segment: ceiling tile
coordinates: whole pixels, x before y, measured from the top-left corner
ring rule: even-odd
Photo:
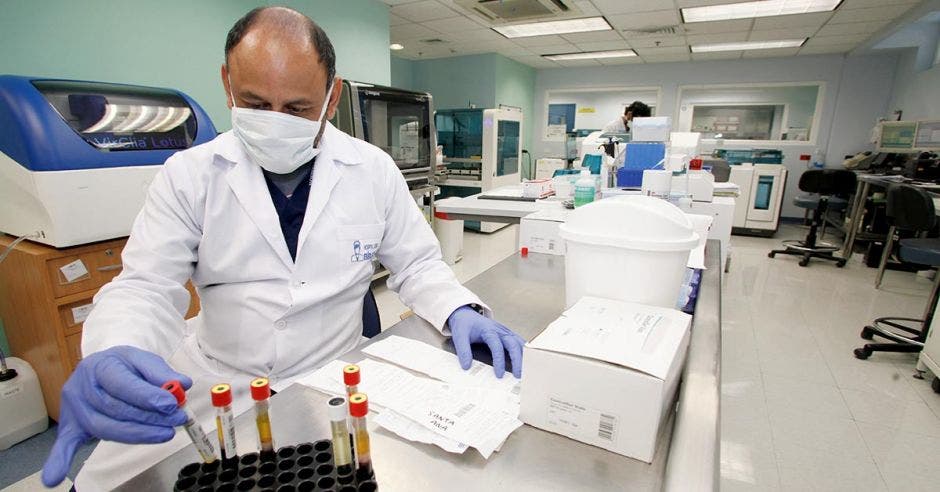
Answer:
[[[686,34],[709,34],[730,32],[749,31],[753,23],[753,19],[737,19],[732,20],[683,24],[683,28]]]
[[[513,40],[516,44],[527,47],[545,46],[549,45],[570,44],[570,43],[560,36],[556,35],[548,35],[546,36],[536,36],[520,38],[514,38]]]
[[[539,56],[511,56],[510,58],[520,63],[537,68],[556,68],[560,65],[552,61]]]
[[[391,6],[399,5],[408,3],[412,3],[416,1],[417,0],[381,0],[382,2]]]
[[[815,35],[818,28],[794,28],[790,29],[758,30],[751,32],[748,38],[749,41],[765,41],[782,40],[806,38]]]
[[[885,5],[886,0],[844,0],[840,5],[838,10],[847,10],[861,8],[879,7]],[[921,0],[892,0],[889,2],[893,5],[916,4]]]
[[[882,21],[836,24],[825,24],[816,34],[820,36],[836,36],[852,34],[873,34],[889,23],[889,20],[880,20]]]
[[[894,5],[871,8],[844,10],[840,9],[836,12],[831,21],[832,24],[857,22],[863,22],[894,19],[911,8],[914,4],[904,4],[902,5]]]
[[[641,57],[635,56],[637,57],[627,57],[607,58],[597,59],[597,61],[606,66],[611,66],[633,64],[640,64],[644,63]]]
[[[568,41],[574,43],[589,42],[612,41],[617,41],[623,39],[617,31],[613,30],[608,30],[606,31],[601,31],[578,33],[565,34],[561,36]]]
[[[647,56],[643,56],[644,61],[648,63],[676,62],[690,61],[690,56],[689,52],[684,54],[667,54]]]
[[[622,30],[638,30],[679,25],[678,11],[675,9],[633,14],[623,14],[607,16],[607,20],[617,29]]]
[[[590,0],[576,0],[574,3],[576,7],[580,10],[584,16],[601,15],[600,11],[594,6]]]
[[[521,46],[515,45],[513,42],[508,45],[500,48],[496,51],[503,55],[508,57],[521,56],[537,56],[537,54],[526,48]]]
[[[410,23],[390,27],[390,37],[392,42],[398,42],[416,39],[422,39],[440,37],[443,35],[433,30],[427,28],[419,24]]]
[[[391,26],[395,26],[410,23],[408,20],[391,14],[389,16],[389,25]]]
[[[630,48],[624,39],[619,41],[606,41],[600,42],[574,43],[580,50],[587,51],[623,50]]]
[[[807,41],[804,46],[820,46],[846,44],[857,44],[863,41],[870,36],[866,34],[859,34],[857,35],[829,36],[814,36]]]
[[[477,30],[453,32],[441,35],[446,39],[454,41],[479,41],[502,40],[506,39],[505,37],[490,29],[477,29]]]
[[[639,55],[645,58],[648,56],[671,55],[676,54],[686,54],[690,52],[688,46],[677,46],[675,47],[640,48],[635,50]]]
[[[675,36],[661,37],[644,37],[630,38],[628,41],[629,45],[634,48],[641,48],[677,46],[682,46],[687,44],[686,37],[681,35],[673,35]]]
[[[458,16],[444,19],[439,19],[423,23],[422,25],[426,27],[445,34],[481,29],[481,25],[464,16]]]
[[[391,14],[407,19],[413,22],[424,22],[437,19],[442,19],[452,17],[459,14],[435,0],[425,0],[417,2],[393,6],[390,10]]]
[[[738,33],[728,33],[699,35],[690,35],[686,36],[689,45],[709,44],[733,42],[742,42],[747,40],[748,33],[744,32]]]
[[[844,53],[850,51],[855,48],[858,44],[841,44],[839,45],[811,46],[805,46],[800,50],[799,55],[809,55],[835,53]]]
[[[795,48],[780,48],[774,49],[752,50],[743,51],[743,58],[768,58],[772,57],[795,56],[800,50],[799,46]]]
[[[556,61],[557,64],[564,67],[596,67],[601,65],[597,60],[591,59],[586,59],[584,60],[572,60]]]
[[[663,10],[665,1],[660,0],[590,0],[603,15],[626,14],[632,14],[636,13]]]
[[[527,48],[534,53],[541,55],[550,54],[559,54],[581,52],[582,50],[578,49],[575,45],[568,43],[552,45],[545,46],[531,47]]]
[[[676,3],[679,8],[693,7],[713,5],[736,3],[742,2],[742,0],[677,0]]]
[[[754,19],[754,30],[760,30],[777,29],[797,27],[820,27],[833,16],[833,12],[821,12],[817,13],[800,14],[780,16],[764,17]]]
[[[693,61],[718,60],[737,59],[742,58],[743,51],[729,51],[725,52],[692,53],[691,57]]]

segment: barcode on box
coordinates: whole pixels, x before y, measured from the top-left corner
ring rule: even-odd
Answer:
[[[600,414],[598,432],[598,437],[608,441],[613,441],[614,433],[615,431],[616,417],[605,414]]]

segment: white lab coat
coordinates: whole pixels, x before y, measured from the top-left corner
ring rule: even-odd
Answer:
[[[247,381],[256,376],[268,376],[274,385],[311,371],[356,346],[361,339],[362,303],[373,273],[373,254],[392,272],[387,283],[414,312],[442,331],[449,314],[462,305],[483,303],[459,283],[442,259],[439,244],[408,190],[400,171],[386,153],[327,124],[313,171],[309,199],[298,241],[296,262],[291,260],[261,168],[251,162],[237,138],[230,131],[203,145],[173,155],[157,175],[122,255],[124,271],[95,296],[95,307],[84,324],[82,350],[85,355],[116,345],[132,345],[164,356],[174,368],[194,378],[195,386],[189,393],[189,404],[207,425],[213,421],[207,388],[218,382],[232,382],[236,411],[249,408]],[[75,487],[83,492],[110,489],[188,443],[182,432],[173,442],[157,446],[130,446],[102,442],[78,476]],[[201,314],[188,325],[183,319],[190,298],[183,284],[191,278],[201,300]],[[254,450],[254,436],[240,436],[239,449]]]
[[[602,130],[602,134],[617,133],[621,134],[628,132],[627,128],[620,116],[614,120],[610,121]]]

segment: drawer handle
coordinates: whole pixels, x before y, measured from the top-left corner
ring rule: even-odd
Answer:
[[[109,265],[105,266],[97,267],[97,271],[101,272],[105,272],[119,270],[123,268],[123,265],[119,264],[115,264],[117,265]]]

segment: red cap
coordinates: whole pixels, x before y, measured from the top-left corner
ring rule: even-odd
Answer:
[[[343,368],[343,377],[345,385],[349,386],[356,385],[360,384],[360,370],[359,365],[351,364],[347,365]]]
[[[365,393],[355,393],[349,397],[349,409],[351,417],[365,417],[368,413],[368,399]]]
[[[179,380],[172,380],[165,383],[162,387],[163,389],[171,393],[177,400],[179,407],[186,403],[186,394]]]
[[[807,154],[801,154],[799,158],[799,160],[805,161],[809,161],[811,159],[811,155]]]
[[[216,407],[223,407],[231,404],[232,398],[231,385],[223,383],[215,385],[211,389],[211,395],[212,405]]]
[[[253,400],[260,401],[268,399],[271,395],[269,381],[267,378],[260,377],[251,381],[250,386],[251,396]]]
[[[690,160],[690,169],[693,170],[701,170],[703,165],[703,160],[699,158],[695,158]]]
[[[524,258],[525,257],[528,255],[529,251],[527,247],[522,247],[521,250],[521,254]]]

